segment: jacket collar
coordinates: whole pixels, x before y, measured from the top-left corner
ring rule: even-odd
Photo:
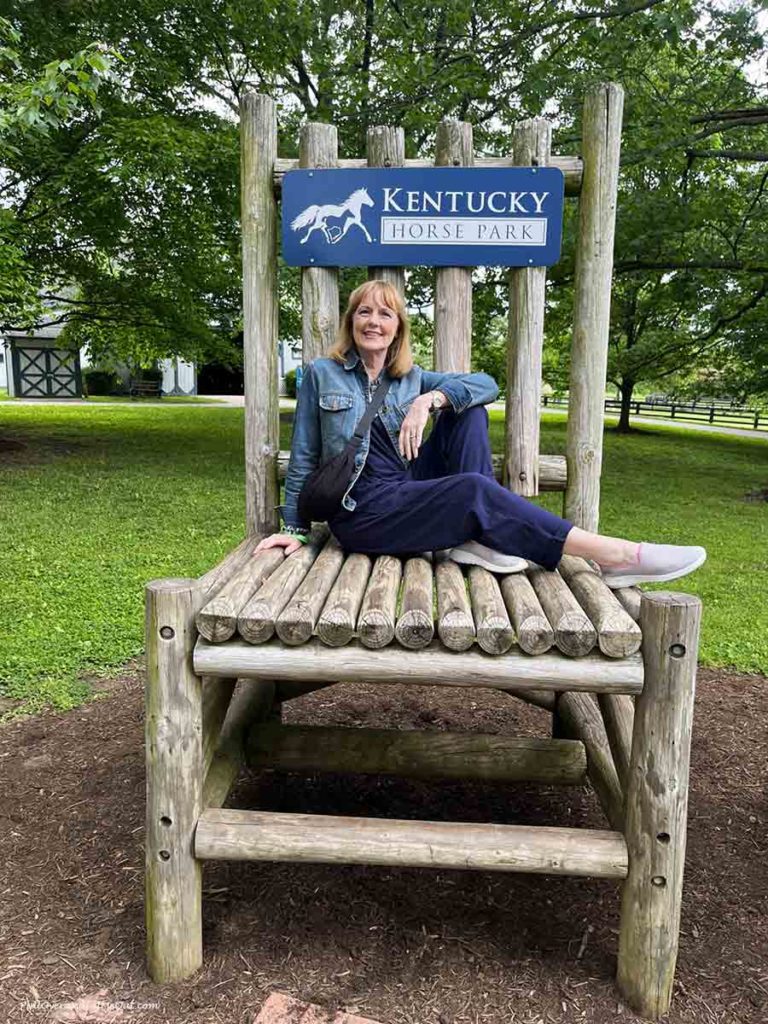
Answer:
[[[352,370],[356,368],[360,362],[360,357],[356,348],[353,344],[346,354],[343,365],[345,370]]]

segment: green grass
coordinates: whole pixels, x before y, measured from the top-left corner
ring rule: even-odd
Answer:
[[[0,401],[9,401],[10,399],[6,388],[0,388]]]
[[[0,437],[24,446],[0,449],[0,534],[3,552],[0,564],[0,693],[13,701],[6,714],[34,711],[48,704],[64,709],[83,701],[91,691],[83,676],[106,674],[141,652],[143,641],[143,585],[149,578],[200,575],[242,538],[244,507],[242,409],[126,406],[20,406],[6,402],[0,411]],[[768,607],[763,592],[768,546],[768,509],[743,500],[747,491],[768,485],[768,446],[764,441],[651,427],[628,437],[606,433],[601,526],[604,532],[662,541],[703,543],[710,553],[706,566],[679,586],[701,596],[705,604],[701,655],[703,663],[759,672],[768,672]],[[542,451],[563,452],[566,429],[561,417],[546,418],[543,426]],[[500,412],[492,412],[493,447],[500,450],[503,427]],[[541,503],[559,512],[561,496],[548,494]],[[283,424],[282,447],[288,446],[290,426]]]
[[[149,405],[154,406],[172,404],[226,404],[217,399],[204,396],[180,395],[170,395],[159,398],[135,398],[128,396],[97,396],[93,395],[85,398],[88,403],[95,403]]]

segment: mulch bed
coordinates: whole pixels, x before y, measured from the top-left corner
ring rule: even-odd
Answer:
[[[204,870],[204,966],[191,980],[160,988],[149,979],[144,968],[143,874],[144,763],[142,674],[136,665],[122,677],[97,686],[103,697],[76,710],[8,723],[0,728],[0,1018],[14,1022],[54,1020],[251,1024],[270,991],[277,989],[332,1009],[341,1008],[390,1024],[526,1024],[635,1021],[613,988],[620,888],[612,882],[529,875],[283,864],[207,863]],[[762,1024],[768,1019],[767,815],[765,789],[768,740],[765,678],[701,671],[694,738],[688,856],[676,993],[669,1021],[679,1024]],[[230,806],[374,816],[606,827],[588,789],[415,782],[377,777],[299,776],[266,772],[244,774],[230,797]],[[549,715],[500,693],[344,684],[286,704],[285,721],[548,735]],[[65,1004],[80,999],[79,1018]]]

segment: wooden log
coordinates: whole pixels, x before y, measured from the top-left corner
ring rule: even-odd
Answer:
[[[508,651],[514,642],[514,635],[497,580],[490,572],[478,566],[470,566],[468,573],[469,589],[477,639],[481,648],[490,654],[499,655]]]
[[[395,631],[395,620],[397,600],[403,566],[398,558],[386,555],[376,558],[363,600],[357,624],[357,632],[362,643],[369,648],[376,649],[384,647],[392,641]]]
[[[625,609],[636,622],[639,621],[642,593],[638,587],[627,587],[625,588],[619,588],[613,591],[614,594]]]
[[[367,133],[367,167],[399,167],[403,165],[405,157],[404,129],[400,127],[382,126],[371,126]],[[368,279],[380,279],[391,283],[397,288],[401,295],[405,295],[405,273],[402,267],[368,267]]]
[[[626,837],[630,860],[629,875],[623,887],[617,980],[624,999],[641,1016],[656,1019],[666,1014],[670,1006],[677,953],[685,855],[690,751],[701,605],[698,598],[685,594],[656,592],[643,594],[640,620],[643,636],[642,650],[646,668],[645,686],[636,703],[632,748],[626,798]]]
[[[394,635],[403,647],[414,650],[423,648],[432,641],[434,634],[433,605],[433,578],[431,565],[423,558],[411,558],[406,561],[403,577],[401,608]]]
[[[515,493],[525,496],[538,495],[539,416],[541,398],[546,274],[546,267],[513,268],[509,273],[509,291],[504,484]],[[522,121],[513,132],[513,162],[519,166],[545,167],[549,164],[551,149],[551,124],[545,117]]]
[[[567,468],[565,456],[544,454],[539,456],[538,469],[539,492],[560,492],[565,490],[566,484]],[[278,473],[280,478],[284,479],[286,474],[290,455],[289,451],[280,451],[278,463]],[[503,458],[500,454],[492,457],[494,471],[497,479],[502,480]]]
[[[434,320],[434,369],[444,372],[469,372],[471,368],[472,316],[472,269],[468,267],[446,267],[435,270]],[[445,119],[439,123],[436,134],[435,147],[435,166],[472,166],[474,161],[472,124],[452,119]]]
[[[147,970],[156,982],[177,981],[190,975],[202,964],[201,867],[193,852],[193,834],[202,810],[203,765],[202,742],[202,680],[193,672],[191,656],[196,636],[194,618],[202,596],[194,579],[155,580],[146,585],[146,630],[147,676],[145,695],[145,726],[147,794],[145,851],[146,861],[146,898]]]
[[[642,637],[639,627],[593,568],[584,559],[564,555],[558,568],[573,594],[589,618],[597,632],[597,638],[600,649],[606,656],[620,658],[635,653],[640,647]]]
[[[389,865],[454,869],[472,869],[620,878],[627,874],[626,843],[619,833],[596,830],[467,823],[355,818],[222,809],[204,811],[196,832],[195,853],[201,860],[212,859]]]
[[[354,641],[344,647],[331,649],[313,640],[300,648],[288,648],[276,642],[256,648],[234,639],[226,644],[210,644],[201,637],[195,649],[194,663],[197,674],[337,683],[365,679],[366,683],[401,683],[405,680],[412,685],[481,686],[512,691],[576,691],[636,693],[642,689],[643,665],[640,654],[621,660],[610,660],[598,655],[574,659],[552,652],[534,658],[512,650],[502,657],[490,657],[480,651],[466,651],[460,658],[436,641],[422,651],[408,652],[398,647],[371,650]]]
[[[249,733],[247,743],[248,764],[254,768],[270,767],[286,771],[309,772],[319,771],[393,775],[425,779],[474,779],[488,781],[533,781],[545,784],[584,784],[586,777],[586,753],[582,743],[571,740],[521,739],[497,735],[306,726],[278,726],[267,723],[254,726]]]
[[[629,695],[607,694],[599,694],[598,700],[618,777],[623,790],[626,794],[634,719],[634,701]]]
[[[565,504],[566,517],[579,527],[594,532],[598,529],[604,407],[603,400],[606,376],[613,254],[622,118],[623,92],[619,85],[601,85],[592,89],[585,98],[582,128],[583,181],[579,204],[579,231],[575,251],[574,318],[567,431],[568,482]]]
[[[543,691],[515,690],[509,695],[532,705],[551,712],[555,711],[556,696],[552,691]],[[553,737],[554,738],[564,738],[562,737]]]
[[[229,708],[213,758],[205,776],[203,791],[203,807],[221,807],[226,800],[244,761],[244,743],[247,730],[254,722],[265,718],[273,707],[275,687],[272,681],[247,679],[241,681]]]
[[[260,644],[271,638],[274,633],[276,620],[308,572],[318,555],[320,542],[314,539],[283,560],[281,565],[273,572],[242,608],[237,618],[237,630],[242,638],[252,644]]]
[[[587,772],[602,808],[612,828],[622,830],[624,821],[623,795],[600,712],[592,696],[585,693],[570,692],[559,695],[556,702],[556,710],[559,722],[565,734],[583,742],[587,752]]]
[[[202,751],[203,761],[202,772],[204,777],[213,758],[216,747],[219,742],[222,727],[236,683],[235,677],[227,679],[207,676],[202,678]]]
[[[565,178],[565,193],[569,196],[576,196],[580,193],[583,167],[580,156],[552,154],[550,165],[561,170]],[[299,161],[294,158],[278,158],[275,168],[274,185],[277,190],[281,189],[284,174],[299,167]],[[510,168],[509,156],[501,157],[479,157],[475,159],[474,166],[484,168]],[[339,168],[354,169],[364,168],[369,165],[364,158],[345,158],[338,161]],[[433,165],[429,158],[405,158],[403,165],[409,168],[425,168]]]
[[[554,631],[542,607],[530,582],[524,573],[515,573],[504,576],[500,583],[502,595],[520,648],[528,654],[533,655],[542,654],[551,649],[555,641]]]
[[[595,629],[564,581],[557,571],[530,570],[528,576],[538,599],[554,631],[555,644],[565,654],[571,657],[582,657],[593,649],[597,638]]]
[[[270,548],[244,562],[240,568],[199,611],[196,618],[197,629],[204,637],[212,642],[223,642],[235,634],[239,614],[251,598],[284,560],[283,549]]]
[[[325,644],[332,647],[342,646],[348,643],[354,635],[360,609],[371,572],[372,564],[370,559],[366,554],[354,553],[347,557],[326,601],[317,624],[318,638]]]
[[[275,685],[275,703],[280,704],[300,697],[320,689],[326,688],[335,684],[324,682],[279,681]]]
[[[275,103],[270,97],[245,90],[240,103],[241,131],[241,199],[243,279],[246,503],[247,532],[264,536],[272,533],[278,526],[279,489],[277,480],[276,463],[279,447],[279,418],[277,348],[278,299],[277,280],[277,211],[273,185],[274,166],[277,154],[277,128]]]
[[[438,617],[438,634],[444,646],[454,651],[464,651],[472,646],[476,635],[470,602],[466,590],[465,578],[458,564],[450,560],[443,560],[436,565],[435,572],[437,591]]]
[[[203,596],[203,602],[211,599],[221,588],[252,556],[254,550],[260,539],[257,535],[251,535],[242,540],[238,546],[226,554],[220,562],[206,573],[198,578],[197,582]]]
[[[325,601],[338,575],[344,561],[344,553],[334,538],[330,536],[323,549],[294,594],[276,619],[276,632],[283,642],[293,646],[305,643],[313,633]]]
[[[302,288],[302,356],[305,367],[312,360],[325,354],[333,343],[339,326],[339,304],[338,269],[331,267],[306,267],[301,270]],[[338,166],[338,145],[337,130],[334,125],[322,123],[305,123],[300,131],[299,162],[301,168],[330,168]]]

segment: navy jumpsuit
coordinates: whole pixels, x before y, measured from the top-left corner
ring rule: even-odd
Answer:
[[[485,407],[475,406],[459,414],[449,408],[441,411],[429,438],[423,444],[416,459],[405,468],[378,414],[371,427],[370,446],[365,466],[351,493],[357,504],[353,511],[343,509],[328,523],[334,535],[344,549],[373,555],[416,553],[446,549],[474,540],[505,554],[518,555],[551,570],[557,567],[571,523],[505,489],[494,477],[488,428],[488,415]]]

